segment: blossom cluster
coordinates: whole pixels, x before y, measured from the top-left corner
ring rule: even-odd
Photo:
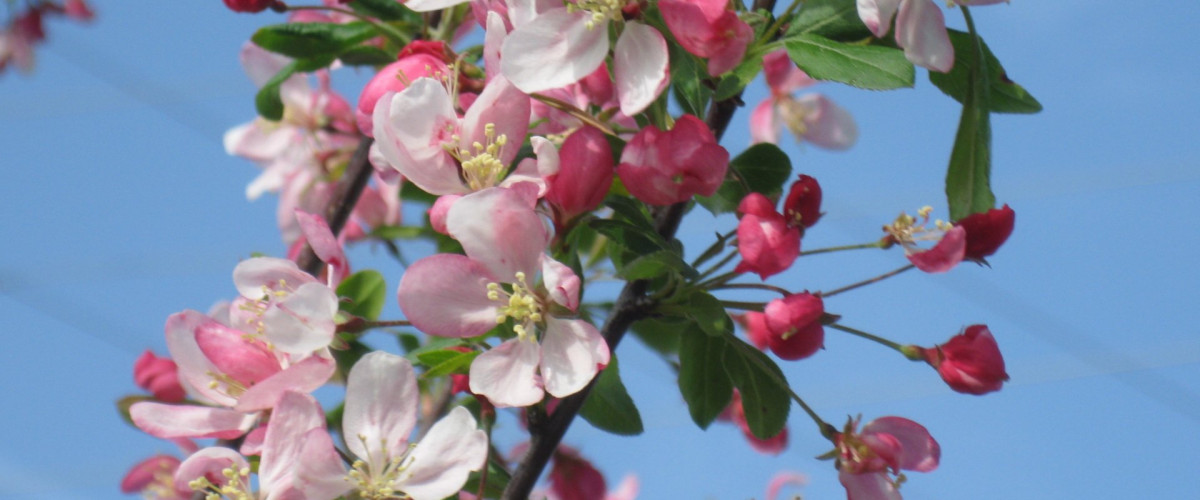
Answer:
[[[816,415],[789,387],[776,361],[796,362],[820,353],[832,328],[867,338],[932,366],[952,390],[977,395],[999,390],[1008,377],[995,339],[985,325],[972,325],[938,347],[905,346],[847,326],[832,308],[840,294],[914,268],[929,273],[948,272],[964,260],[986,264],[1013,232],[1015,213],[1008,207],[950,205],[957,221],[930,220],[930,206],[885,224],[880,240],[814,251],[803,241],[822,219],[823,188],[813,173],[796,173],[777,143],[784,127],[800,142],[836,152],[854,147],[860,135],[850,112],[820,93],[794,94],[832,76],[798,55],[801,40],[859,45],[790,29],[798,2],[776,19],[723,0],[326,0],[315,6],[291,6],[279,0],[223,0],[233,12],[288,11],[289,23],[262,28],[241,50],[241,63],[256,87],[259,117],[226,133],[224,148],[262,170],[244,191],[250,200],[277,193],[276,219],[288,256],[246,258],[232,270],[237,296],[204,312],[189,309],[170,315],[165,325],[166,358],[148,351],[134,365],[134,380],[147,394],[125,398],[122,409],[138,430],[177,444],[183,456],[159,454],[134,466],[120,487],[152,498],[309,499],[462,498],[529,497],[533,484],[505,483],[509,466],[534,467],[533,480],[551,458],[548,484],[533,496],[563,500],[634,498],[639,485],[632,475],[610,492],[601,473],[578,451],[554,440],[532,439],[505,457],[490,438],[497,411],[520,411],[531,435],[545,432],[547,420],[572,419],[588,396],[598,392],[608,407],[583,415],[604,431],[640,434],[641,419],[618,374],[614,352],[626,329],[642,320],[668,323],[660,353],[676,371],[692,418],[702,429],[717,419],[734,423],[756,451],[776,455],[788,447],[787,413],[795,400],[834,447],[831,457],[850,499],[897,499],[903,470],[927,472],[937,468],[941,448],[924,426],[902,417],[881,417],[862,426],[853,418],[839,431]],[[954,63],[940,9],[929,0],[857,1],[861,35],[883,37],[895,26],[896,40],[870,47],[941,73]],[[787,289],[767,281],[820,252],[899,246],[909,263],[894,272],[832,290]],[[771,94],[748,117],[752,147],[736,156],[719,141],[748,78],[761,71]],[[708,249],[690,258],[673,232],[692,205],[738,218]],[[396,276],[352,268],[346,247],[357,242],[380,243],[405,266]],[[331,82],[348,65],[372,72],[353,105]],[[615,277],[627,283],[615,302],[585,295],[588,283]],[[437,251],[410,262],[400,250],[410,240],[432,241]],[[380,320],[389,278],[402,319]],[[332,406],[313,393],[325,385],[345,385],[344,400]],[[403,352],[372,347],[374,332],[399,338]],[[768,487],[768,498],[804,477],[785,472]],[[768,300],[744,301],[734,290],[779,293]],[[423,209],[422,223],[400,215],[404,210]],[[543,456],[535,467],[513,457]]]

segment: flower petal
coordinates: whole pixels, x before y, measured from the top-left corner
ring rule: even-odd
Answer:
[[[273,290],[277,289],[283,284],[287,287],[298,287],[305,283],[316,282],[315,278],[299,268],[295,263],[289,260],[271,257],[255,257],[241,262],[234,268],[233,279],[240,295],[246,298],[254,300],[261,299],[267,292],[263,289]]]
[[[207,438],[232,439],[242,435],[251,427],[258,416],[228,409],[186,405],[170,405],[153,402],[140,402],[130,406],[130,416],[136,426],[152,436],[166,439],[183,437],[190,438]]]
[[[414,500],[439,500],[458,492],[464,485],[470,472],[479,470],[484,465],[488,448],[487,435],[476,427],[476,422],[468,410],[462,407],[455,407],[450,413],[432,426],[428,433],[412,451],[408,458],[410,464],[396,484],[396,488],[404,492]]]
[[[417,12],[426,12],[443,9],[449,7],[455,6],[466,2],[469,0],[405,0],[404,5],[410,9]]]
[[[440,82],[431,78],[419,78],[400,93],[388,93],[381,97],[375,107],[373,118],[373,130],[378,148],[389,164],[416,185],[427,192],[438,195],[460,193],[467,191],[459,177],[458,167],[443,148],[443,144],[448,144],[460,125],[450,96]],[[413,116],[421,116],[422,120],[413,120]]]
[[[548,232],[541,218],[535,211],[536,190],[520,188],[523,183],[509,188],[492,188],[470,194],[456,201],[449,211],[447,218],[447,228],[452,237],[462,244],[468,257],[485,265],[492,275],[504,282],[512,282],[517,272],[522,272],[532,280],[539,268],[538,261],[548,241]]]
[[[165,330],[166,341],[171,357],[177,364],[181,382],[188,391],[200,396],[203,401],[231,407],[237,400],[217,389],[210,387],[211,373],[220,373],[219,369],[206,357],[196,341],[195,329],[202,324],[217,322],[202,313],[192,310],[186,310],[170,316],[166,321]]]
[[[399,305],[406,318],[418,329],[430,335],[446,337],[473,337],[485,333],[496,325],[497,307],[501,303],[487,298],[487,283],[497,281],[481,263],[464,256],[452,254],[437,254],[414,262],[402,276],[398,292]]]
[[[890,30],[892,19],[903,0],[857,0],[857,11],[860,18],[876,37],[881,38]]]
[[[548,316],[545,335],[542,342],[542,353],[541,372],[545,382],[546,391],[556,397],[565,397],[577,392],[587,385],[603,366],[608,365],[610,353],[607,345],[597,329],[587,321],[578,319],[560,319]]]
[[[336,327],[334,317],[338,310],[338,299],[336,293],[322,283],[306,283],[274,304],[264,313],[262,318],[265,334],[279,351],[294,354],[306,354],[329,345],[333,338]]]
[[[290,366],[284,370],[249,388],[239,399],[235,409],[239,411],[251,411],[268,409],[275,407],[281,396],[288,391],[296,391],[304,393],[308,393],[325,384],[333,374],[336,368],[335,362],[331,359],[327,351],[321,355],[314,355]]]
[[[331,275],[330,282],[333,287],[342,281],[349,273],[349,264],[343,249],[328,224],[323,217],[297,209],[295,213],[298,224],[308,243],[316,255],[331,268]]]
[[[579,291],[581,283],[579,278],[571,268],[544,254],[542,254],[542,274],[545,286],[551,298],[557,303],[566,307],[573,312],[577,309],[579,301]]]
[[[174,475],[174,486],[177,491],[192,491],[189,483],[195,479],[204,478],[208,479],[219,486],[226,484],[227,480],[221,471],[231,468],[238,471],[249,468],[249,464],[245,458],[230,448],[215,446],[202,449],[193,454],[180,464]]]
[[[939,7],[931,0],[904,0],[897,16],[896,25],[896,44],[903,47],[906,58],[913,63],[933,71],[947,72],[954,66],[954,53],[945,26],[944,17]]]
[[[541,358],[541,347],[535,342],[516,339],[510,339],[496,347],[477,356],[471,365],[469,375],[471,392],[485,396],[497,407],[513,407],[528,406],[541,401],[544,395],[540,376],[535,373]]]
[[[842,470],[839,474],[839,481],[846,488],[848,500],[902,500],[901,495],[885,472],[872,472],[853,474]]]
[[[348,377],[343,418],[343,434],[349,450],[357,456],[366,460],[372,471],[381,470],[389,456],[400,456],[417,419],[418,400],[419,392],[411,363],[402,357],[381,351],[375,351],[361,358],[351,369]]]
[[[751,144],[764,143],[769,143],[774,144],[778,143],[781,125],[777,118],[775,111],[775,103],[773,99],[767,98],[760,102],[752,111],[750,117],[749,128],[751,139]]]
[[[941,239],[933,248],[924,251],[911,253],[907,257],[913,265],[924,272],[933,273],[947,272],[961,262],[965,254],[966,244],[966,232],[960,225],[946,232]]]
[[[493,125],[495,137],[505,136],[508,145],[501,149],[500,162],[507,166],[516,156],[526,137],[530,121],[530,99],[502,76],[497,76],[490,81],[476,100],[471,104],[462,121],[462,128],[460,148],[466,149],[477,143],[483,145],[488,142],[485,132],[488,124]]]
[[[630,21],[625,24],[625,29],[614,47],[614,75],[616,83],[616,89],[622,113],[628,116],[633,116],[642,111],[657,99],[669,81],[667,44],[661,33],[656,29],[641,23]]]
[[[897,459],[900,469],[928,472],[937,468],[940,458],[940,446],[925,427],[914,421],[900,417],[887,416],[876,419],[864,426],[861,434],[885,434],[893,436],[900,444],[900,452]]]
[[[594,71],[604,60],[608,52],[608,22],[597,23],[592,29],[586,25],[591,21],[591,13],[584,11],[570,12],[565,8],[557,8],[541,14],[532,21],[513,30],[503,44],[501,51],[501,71],[516,87],[527,93],[531,93],[561,87],[578,81]]]

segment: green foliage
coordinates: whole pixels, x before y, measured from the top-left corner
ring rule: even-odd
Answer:
[[[710,336],[721,337],[732,334],[734,330],[733,323],[720,301],[712,295],[702,290],[695,290],[690,294],[687,306],[687,314],[704,333]]]
[[[486,483],[484,487],[484,498],[500,498],[508,484],[511,478],[510,474],[506,471],[504,467],[498,464],[494,458],[489,457],[487,464],[487,470]],[[479,491],[479,482],[481,478],[480,472],[471,472],[462,490],[474,493]]]
[[[354,0],[348,4],[352,9],[358,13],[384,21],[406,21],[412,23],[419,23],[421,19],[419,14],[406,7],[401,3],[394,0]]]
[[[635,336],[652,349],[664,355],[673,354],[679,352],[681,341],[681,332],[688,326],[688,321],[681,318],[669,317],[643,319],[633,324],[631,328]]]
[[[705,116],[708,103],[712,95],[712,89],[703,84],[708,77],[703,62],[684,50],[678,44],[670,44],[669,48],[670,56],[670,67],[672,87],[675,99],[684,113],[702,117]]]
[[[680,362],[678,383],[692,419],[702,429],[707,428],[718,415],[728,406],[731,400],[733,386],[723,366],[724,353],[727,343],[723,337],[715,337],[707,335],[694,324],[690,324],[681,334],[679,353]]]
[[[336,375],[337,380],[346,381],[353,365],[357,363],[359,359],[373,351],[372,348],[352,338],[348,340],[344,339],[345,346],[337,349],[331,349],[331,353],[336,363],[337,368]]]
[[[656,231],[642,204],[628,197],[618,196],[610,196],[606,201],[606,205],[614,210],[614,217],[610,219],[594,219],[589,222],[589,227],[609,239],[609,252],[618,276],[625,279],[650,279],[673,273],[685,276],[695,276],[696,272],[682,258],[681,249],[667,241]]]
[[[338,59],[344,64],[354,66],[376,66],[388,64],[396,60],[395,55],[379,48],[365,45],[358,45],[350,48],[340,54]]]
[[[696,201],[715,215],[734,212],[743,198],[751,192],[757,192],[774,199],[782,194],[783,186],[791,175],[792,165],[787,155],[775,145],[767,143],[761,143],[752,146],[730,161],[730,172],[726,180],[712,197],[698,196]]]
[[[963,108],[946,175],[946,191],[951,220],[959,220],[973,213],[983,212],[994,207],[995,197],[990,187],[991,149],[988,72],[988,65],[967,63],[966,74],[968,85],[962,99]],[[982,51],[982,39],[978,47],[972,45],[969,50],[957,53],[956,59],[978,61]]]
[[[741,394],[743,409],[750,430],[757,438],[766,439],[776,436],[785,426],[791,403],[785,377],[777,365],[760,350],[732,336],[727,336],[728,345],[724,350],[724,366],[729,378]]]
[[[807,34],[813,34],[822,36],[833,40],[842,41],[859,40],[873,36],[862,22],[858,14],[855,0],[807,0],[792,20],[784,37],[784,41]]]
[[[737,66],[723,77],[718,84],[714,96],[715,100],[725,100],[737,95],[761,72],[763,65],[763,53],[760,51],[755,53],[748,53],[742,63]]]
[[[809,33],[787,38],[785,44],[790,58],[813,79],[834,81],[869,90],[888,90],[913,86],[915,71],[913,66],[905,57],[901,50],[884,46],[851,44],[835,41],[817,34]]]
[[[353,274],[346,278],[337,288],[337,295],[347,300],[340,301],[340,309],[349,314],[371,320],[377,320],[387,300],[387,286],[382,274],[374,270],[365,270]]]
[[[608,366],[600,373],[587,399],[578,414],[596,428],[620,435],[631,436],[641,434],[644,430],[639,411],[620,378],[617,356],[613,355]]]
[[[980,62],[979,57],[983,57],[984,71],[978,75],[986,74],[987,90],[986,109],[991,112],[1000,113],[1036,113],[1042,111],[1042,105],[1020,85],[1010,80],[1001,64],[982,39],[979,40],[982,54],[977,50],[970,34],[955,30],[947,30],[955,52],[955,66],[947,73],[929,72],[929,80],[947,95],[965,105],[974,83],[972,77],[978,70]]]
[[[260,88],[255,97],[255,104],[258,114],[267,120],[278,121],[282,119],[284,111],[284,105],[280,96],[280,85],[295,73],[297,64],[293,62],[287,65],[283,68]]]
[[[422,352],[416,355],[417,360],[428,368],[422,377],[434,377],[452,374],[460,374],[467,373],[470,364],[480,353],[476,351],[461,352],[453,349],[436,349]]]
[[[321,56],[335,56],[379,34],[374,27],[364,22],[352,22],[347,24],[329,23],[291,23],[272,25],[261,28],[250,38],[253,42],[264,49],[297,59]]]

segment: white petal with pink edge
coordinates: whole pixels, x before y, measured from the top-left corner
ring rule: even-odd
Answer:
[[[604,60],[609,50],[607,22],[599,23],[592,28],[587,27],[592,15],[587,11],[569,12],[565,7],[544,12],[529,23],[519,26],[511,32],[503,44],[501,51],[501,72],[518,88],[527,93],[531,93],[561,87],[575,82],[592,73]]]
[[[625,28],[614,49],[614,76],[616,83],[616,89],[622,113],[628,116],[633,116],[642,111],[657,99],[669,81],[669,61],[667,45],[663,36],[655,28],[633,21],[626,23]]]
[[[609,362],[610,353],[607,345],[597,329],[587,321],[576,319],[561,319],[550,317],[546,321],[546,330],[542,343],[542,355],[541,372],[545,382],[546,391],[556,397],[564,397],[576,393],[588,384],[600,369]]]
[[[484,334],[496,325],[497,308],[501,303],[487,298],[487,284],[496,280],[483,264],[462,255],[446,254],[436,254],[413,263],[402,276],[398,292],[399,305],[406,318],[418,329],[427,334],[445,337],[472,337]]]
[[[487,435],[476,427],[476,422],[468,410],[462,407],[456,407],[434,425],[406,459],[408,466],[397,481],[396,488],[404,492],[414,500],[439,500],[452,495],[462,488],[470,472],[483,468],[487,453]]]
[[[513,282],[517,272],[523,272],[531,280],[539,271],[538,260],[548,241],[549,234],[541,218],[535,211],[536,190],[521,188],[522,184],[511,188],[490,188],[467,195],[455,202],[448,212],[447,228],[451,236],[462,244],[468,257],[485,265],[492,274],[502,282]]]
[[[944,17],[939,6],[931,0],[904,0],[896,19],[896,44],[903,47],[906,58],[912,63],[934,71],[947,72],[954,66],[954,52],[945,27]]]
[[[419,399],[419,393],[413,368],[410,362],[402,357],[381,351],[375,351],[361,358],[351,369],[348,378],[343,419],[343,432],[348,447],[353,454],[365,460],[372,471],[382,471],[390,454],[400,455],[416,422]]]
[[[255,422],[257,415],[244,413],[228,409],[185,405],[171,405],[154,402],[140,402],[130,406],[130,416],[136,426],[151,435],[166,439],[183,437],[188,438],[208,438],[231,439],[243,435]]]
[[[486,396],[496,407],[517,407],[528,406],[541,401],[544,395],[540,376],[536,373],[541,357],[541,348],[535,341],[515,339],[511,339],[498,346],[479,355],[472,363],[469,374],[470,388],[472,392]]]
[[[288,391],[308,393],[325,384],[334,373],[336,366],[326,350],[323,354],[312,356],[290,366],[284,370],[249,388],[238,399],[238,403],[234,408],[239,411],[252,411],[269,409],[275,407],[282,395]]]

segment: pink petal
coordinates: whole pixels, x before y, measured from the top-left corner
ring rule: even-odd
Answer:
[[[351,369],[348,378],[343,419],[343,431],[348,448],[353,454],[366,461],[373,471],[382,470],[388,457],[401,455],[417,419],[419,391],[411,362],[401,357],[381,351],[375,351],[361,358]]]
[[[153,402],[140,402],[130,406],[130,414],[134,424],[150,435],[166,439],[183,437],[188,438],[207,438],[232,439],[242,435],[256,420],[257,416],[228,409],[185,405],[170,405]]]
[[[221,374],[228,375],[244,386],[249,387],[279,372],[281,365],[266,344],[249,336],[245,333],[222,325],[214,321],[198,326],[195,331],[195,340],[208,360],[214,364]]]
[[[630,474],[625,476],[615,489],[606,496],[604,500],[634,500],[637,498],[640,486],[637,476]]]
[[[290,58],[270,52],[247,40],[243,45],[239,54],[239,58],[244,70],[249,78],[257,87],[261,87],[278,73],[281,69],[292,61]]]
[[[857,10],[860,18],[876,37],[881,38],[890,30],[892,18],[903,0],[857,0]]]
[[[499,14],[493,11],[488,11],[486,20],[483,55],[487,76],[489,80],[501,72],[500,65],[501,46],[507,37],[508,31],[503,17]]]
[[[717,36],[711,48],[707,71],[710,76],[718,76],[734,69],[742,62],[748,45],[754,36],[754,31],[747,23],[741,20],[737,14],[731,11],[726,11],[713,26]]]
[[[239,452],[245,456],[254,456],[261,455],[266,432],[268,425],[265,423],[256,427],[244,436]]]
[[[501,71],[503,75],[524,92],[531,93],[561,87],[578,81],[594,71],[604,60],[608,52],[608,22],[600,22],[590,29],[586,25],[591,19],[591,12],[570,12],[564,7],[543,13],[527,24],[521,25],[509,34],[502,47]]]
[[[544,254],[541,256],[542,266],[542,274],[545,286],[552,299],[557,303],[566,307],[573,312],[577,309],[579,300],[580,279],[571,268]]]
[[[784,486],[791,485],[801,487],[808,484],[808,477],[802,473],[786,471],[782,471],[773,476],[769,483],[765,498],[767,500],[776,500],[780,491]]]
[[[287,391],[279,398],[279,402],[272,413],[272,417],[265,436],[259,470],[260,491],[262,496],[272,499],[274,494],[282,496],[289,490],[296,489],[300,480],[297,466],[303,459],[306,438],[311,438],[309,432],[313,430],[324,432],[325,419],[321,407],[312,396],[294,391]]]
[[[234,282],[241,296],[255,300],[262,298],[266,293],[264,286],[268,290],[277,290],[282,286],[286,288],[294,288],[306,283],[315,282],[315,278],[297,267],[291,260],[269,257],[256,257],[240,262],[235,268],[233,274]]]
[[[476,427],[476,422],[468,410],[462,407],[455,407],[450,413],[433,425],[407,458],[409,465],[397,481],[396,488],[404,492],[414,500],[441,500],[461,490],[470,472],[479,470],[484,466],[488,448],[487,435]]]
[[[616,83],[616,89],[622,113],[628,116],[634,116],[654,102],[666,87],[669,80],[668,65],[668,53],[666,41],[656,29],[641,23],[630,21],[625,24],[625,28],[614,49],[614,75]]]
[[[796,100],[808,110],[803,117],[806,125],[806,132],[802,135],[805,140],[819,147],[836,150],[845,150],[852,146],[857,140],[858,132],[856,124],[849,112],[821,94],[807,94]]]
[[[900,453],[897,459],[901,469],[928,472],[937,468],[940,458],[940,446],[925,427],[911,420],[899,417],[888,416],[876,419],[864,426],[861,434],[886,434],[892,436],[900,442]]]
[[[537,187],[537,198],[545,197],[548,188],[546,178],[554,175],[559,171],[560,161],[559,151],[552,142],[542,137],[531,137],[530,142],[536,158],[525,158],[518,165],[503,181],[500,186],[509,187],[522,182],[531,183]]]
[[[839,480],[847,491],[848,500],[902,500],[901,495],[885,472],[875,472],[852,474],[842,470],[839,474]]]
[[[528,406],[541,401],[544,395],[541,378],[535,373],[541,358],[541,347],[534,341],[511,339],[481,354],[473,361],[469,372],[470,388],[472,392],[485,396],[497,407],[517,407]]]
[[[750,117],[749,129],[751,137],[751,144],[765,143],[777,144],[778,142],[781,125],[777,119],[775,111],[775,103],[773,99],[767,98],[760,102],[752,111]]]
[[[764,77],[773,95],[787,95],[799,89],[815,84],[814,80],[805,73],[793,62],[785,49],[780,49],[763,56],[763,65]]]
[[[418,329],[430,335],[449,337],[473,337],[485,333],[496,325],[499,302],[487,299],[487,284],[496,280],[481,263],[461,255],[447,254],[437,254],[418,261],[411,265],[402,276],[398,292],[399,305],[406,318]]]
[[[299,362],[248,389],[239,399],[235,409],[242,411],[252,411],[269,409],[275,407],[281,396],[287,391],[296,391],[308,393],[325,384],[333,374],[336,368],[334,361],[326,353],[322,355],[314,355]]]
[[[931,249],[924,251],[911,253],[907,257],[913,265],[924,272],[933,273],[947,272],[961,262],[965,254],[966,244],[966,231],[961,227],[954,227],[943,235],[940,241]]]
[[[438,195],[466,192],[459,177],[458,167],[443,148],[443,144],[451,143],[451,136],[458,132],[459,120],[450,97],[440,82],[431,78],[419,78],[402,92],[385,94],[376,104],[373,119],[376,144],[388,163],[416,185],[427,192]],[[422,116],[422,120],[412,120],[413,116]]]
[[[404,3],[405,6],[417,12],[426,12],[438,10],[468,2],[468,0],[406,0]]]
[[[338,310],[338,299],[336,293],[322,283],[307,283],[273,304],[263,315],[262,319],[266,335],[278,350],[292,354],[306,354],[329,345],[333,338],[336,327],[334,316]]]
[[[177,491],[192,491],[188,483],[196,479],[205,478],[220,487],[228,482],[222,472],[231,467],[238,471],[251,468],[246,459],[232,449],[224,447],[209,447],[200,450],[190,456],[180,465],[174,475],[174,486]]]
[[[530,111],[530,102],[528,97],[501,75],[489,81],[484,90],[468,109],[462,121],[462,139],[459,144],[460,149],[473,149],[472,145],[476,143],[486,145],[488,140],[485,134],[486,124],[493,124],[495,137],[506,136],[508,145],[502,148],[500,160],[502,164],[507,165],[512,162],[525,139],[529,125]]]
[[[517,272],[523,272],[531,280],[539,270],[538,261],[548,241],[548,232],[541,218],[533,208],[536,201],[536,192],[515,186],[511,188],[491,188],[468,195],[455,202],[448,212],[447,228],[452,237],[459,241],[470,258],[484,264],[491,273],[504,282],[512,282]]]
[[[172,358],[178,366],[181,383],[208,401],[225,406],[232,406],[236,400],[218,389],[208,386],[212,379],[210,373],[221,372],[205,355],[196,342],[195,331],[198,326],[208,323],[220,324],[201,313],[192,309],[171,315],[165,324],[166,342]]]
[[[180,462],[178,458],[168,455],[154,455],[133,466],[126,474],[122,480],[120,487],[123,493],[136,493],[141,492],[156,481],[155,476],[162,473],[171,474],[178,469]]]
[[[546,322],[546,329],[542,344],[542,355],[541,370],[547,392],[556,397],[565,397],[577,392],[587,385],[598,372],[600,368],[608,364],[610,355],[608,347],[598,330],[588,322],[584,320],[547,317]]]
[[[335,286],[343,280],[349,273],[349,264],[341,245],[323,217],[297,209],[296,218],[300,228],[306,239],[316,255],[332,269],[330,284]]]
[[[904,49],[906,58],[913,63],[934,71],[947,72],[954,66],[954,52],[945,28],[944,17],[939,7],[931,0],[904,0],[896,19],[896,43]]]

